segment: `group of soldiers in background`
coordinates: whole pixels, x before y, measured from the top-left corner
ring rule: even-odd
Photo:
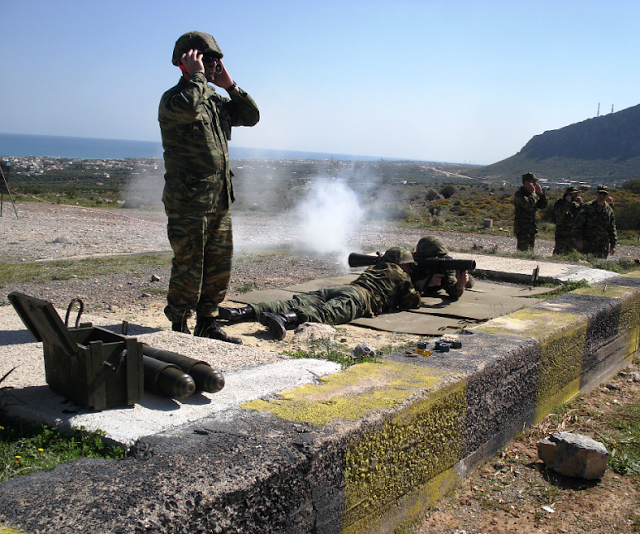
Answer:
[[[617,241],[617,233],[613,207],[613,201],[606,186],[598,186],[596,200],[585,203],[579,195],[579,190],[574,186],[569,186],[562,197],[554,204],[552,215],[556,227],[554,255],[564,255],[576,250],[601,258],[607,258],[609,254],[614,254]],[[514,233],[517,239],[517,248],[521,251],[533,251],[537,230],[535,215],[537,209],[544,209],[548,204],[548,199],[533,173],[524,173],[522,177],[522,187],[514,194]]]

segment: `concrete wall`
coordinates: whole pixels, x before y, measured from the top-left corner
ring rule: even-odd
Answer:
[[[340,531],[344,533],[391,532],[399,523],[416,517],[465,475],[468,469],[493,454],[519,431],[545,417],[555,406],[592,387],[628,364],[638,348],[640,328],[640,279],[633,276],[618,279],[612,284],[578,290],[472,328],[463,337],[463,349],[417,361],[395,355],[381,365],[365,364],[328,378],[323,384],[285,392],[276,400],[255,401],[245,408],[270,412],[281,418],[323,426],[339,425],[338,421],[361,418],[359,430],[348,440],[344,453],[344,496]],[[344,381],[347,375],[354,387],[341,389],[335,387],[335,381]],[[396,406],[389,413],[379,414],[392,404]],[[374,378],[371,369],[377,369],[380,374]],[[368,389],[362,385],[367,382],[375,385]]]

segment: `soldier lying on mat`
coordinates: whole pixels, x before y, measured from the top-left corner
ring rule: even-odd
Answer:
[[[270,333],[279,340],[284,338],[287,330],[294,328],[303,322],[316,322],[334,325],[347,323],[361,317],[372,317],[397,308],[414,309],[420,307],[420,296],[410,277],[415,262],[411,253],[398,247],[393,247],[386,251],[378,263],[368,268],[354,281],[349,284],[332,286],[305,294],[296,294],[289,300],[266,301],[239,308],[227,308],[219,307],[219,317],[231,322],[247,320],[257,320],[269,329]],[[424,286],[425,279],[417,282]]]

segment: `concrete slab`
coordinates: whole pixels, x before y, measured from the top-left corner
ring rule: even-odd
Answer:
[[[495,256],[464,253],[456,253],[454,257],[462,259],[472,259],[476,261],[478,275],[484,275],[493,279],[511,280],[526,284],[531,280],[534,270],[539,269],[538,279],[547,282],[560,282],[586,280],[589,284],[598,283],[619,276],[619,274],[600,269],[593,269],[583,266],[570,263]]]
[[[341,370],[339,365],[328,361],[309,359],[294,359],[276,353],[165,331],[137,335],[138,340],[154,347],[173,351],[208,363],[213,367],[223,371],[226,386],[218,393],[198,393],[181,400],[166,398],[146,391],[140,402],[130,407],[116,408],[95,412],[82,409],[51,390],[46,383],[42,343],[35,342],[12,307],[1,307],[0,322],[4,327],[0,335],[2,342],[2,363],[0,367],[0,377],[12,367],[16,368],[2,385],[13,388],[5,411],[31,421],[42,422],[63,428],[84,427],[89,431],[102,430],[108,440],[126,447],[145,437],[161,433],[204,418],[287,388],[317,382],[318,378]],[[83,321],[118,332],[121,326],[99,317],[84,316]],[[134,324],[128,328],[131,333],[142,330]]]

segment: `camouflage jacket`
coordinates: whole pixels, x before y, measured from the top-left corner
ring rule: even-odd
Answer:
[[[583,241],[588,251],[591,243],[607,243],[614,248],[617,243],[617,232],[613,208],[605,202],[603,206],[598,205],[597,200],[593,200],[582,207],[576,221],[576,241]]]
[[[566,201],[563,197],[554,203],[553,214],[555,226],[555,236],[568,237],[573,237],[575,233],[574,227],[576,219],[580,210],[580,205],[576,202]]]
[[[412,284],[410,276],[397,264],[385,262],[374,265],[367,269],[351,284],[366,291],[365,298],[367,302],[368,312],[373,316],[378,315],[384,311],[396,308],[403,308],[408,309],[420,307],[420,296]]]
[[[513,200],[514,208],[514,235],[520,235],[527,234],[532,235],[538,232],[535,220],[535,215],[536,209],[542,209],[546,207],[548,202],[547,198],[544,192],[540,195],[530,192],[522,185],[519,190],[515,193]]]
[[[246,92],[231,93],[230,98],[221,97],[207,82],[203,73],[195,72],[190,80],[182,77],[177,85],[164,93],[160,101],[158,118],[160,125],[165,161],[165,185],[163,193],[163,201],[167,211],[210,213],[229,208],[233,200],[233,194],[227,141],[231,138],[231,126],[252,126],[259,121],[259,112],[255,103]]]

